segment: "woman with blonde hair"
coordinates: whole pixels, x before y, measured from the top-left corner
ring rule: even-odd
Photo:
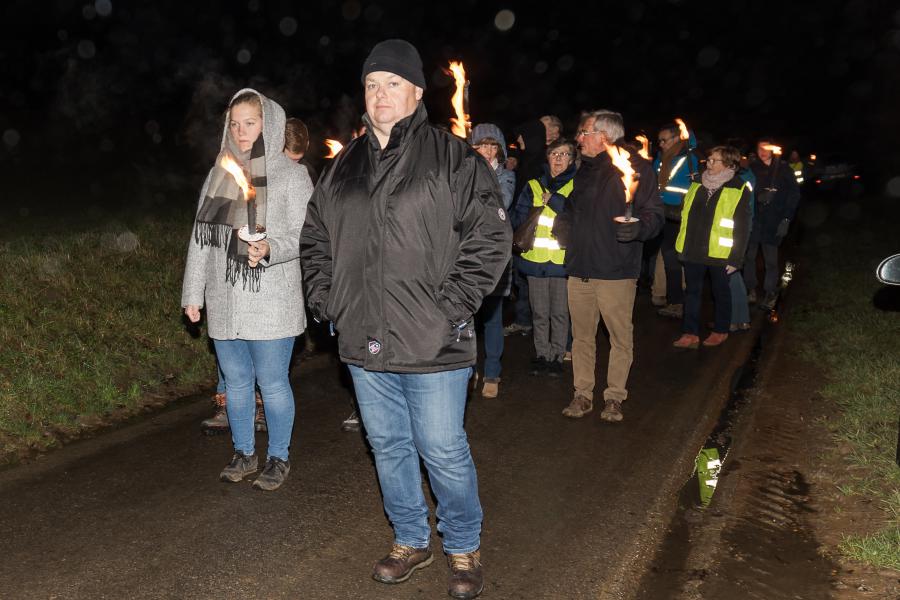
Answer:
[[[252,484],[258,489],[275,490],[283,483],[290,469],[288,453],[294,417],[294,399],[287,373],[295,338],[304,331],[305,323],[299,255],[299,238],[313,186],[306,171],[284,155],[285,112],[277,103],[253,89],[243,89],[232,98],[226,117],[220,152],[203,185],[188,250],[181,304],[191,323],[200,321],[200,310],[205,307],[208,328],[226,383],[228,421],[234,446],[233,458],[219,476],[223,481],[238,482],[258,470],[254,433],[254,380],[258,383],[265,406],[269,437],[268,457],[263,471]],[[231,172],[223,166],[231,159],[256,191],[251,203]]]

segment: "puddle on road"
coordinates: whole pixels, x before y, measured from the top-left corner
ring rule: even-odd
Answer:
[[[640,600],[656,600],[674,598],[757,598],[769,600],[781,598],[828,598],[831,587],[827,576],[835,566],[818,554],[818,545],[804,524],[805,517],[812,511],[808,503],[809,486],[801,473],[778,464],[777,457],[786,455],[799,440],[776,424],[758,423],[776,442],[771,459],[771,468],[753,469],[746,475],[752,490],[742,498],[733,498],[731,503],[742,507],[734,517],[707,509],[715,490],[720,463],[723,471],[745,468],[735,459],[729,460],[735,424],[741,411],[749,401],[748,394],[755,384],[760,358],[772,325],[766,323],[746,362],[733,376],[730,397],[698,457],[696,470],[679,492],[677,511],[670,524],[668,533],[636,597]],[[723,554],[711,558],[703,552],[719,552]],[[703,544],[711,546],[704,551]]]

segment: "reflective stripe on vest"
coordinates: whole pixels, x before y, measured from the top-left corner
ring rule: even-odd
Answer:
[[[734,244],[734,215],[744,189],[747,185],[745,181],[740,189],[722,187],[716,206],[709,241],[708,256],[712,258],[725,259],[729,257]],[[675,248],[679,253],[683,252],[690,210],[695,197],[701,186],[699,183],[692,183],[684,200],[680,230],[675,243]]]
[[[560,248],[557,239],[551,234],[556,214],[549,206],[544,206],[535,233],[535,239],[532,249],[522,254],[520,257],[531,262],[540,263],[551,262],[558,265],[564,264],[565,256],[565,250]],[[529,186],[532,191],[533,199],[533,206],[541,206],[543,202],[543,189],[538,181],[534,179],[529,181]],[[558,190],[554,192],[567,198],[573,188],[573,180],[570,180]]]

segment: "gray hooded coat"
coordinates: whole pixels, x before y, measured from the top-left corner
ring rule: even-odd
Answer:
[[[239,280],[235,286],[226,279],[226,247],[201,246],[192,235],[189,242],[181,302],[182,307],[189,305],[206,306],[209,337],[216,339],[266,340],[297,336],[304,331],[306,323],[302,287],[302,277],[299,256],[299,240],[313,186],[306,169],[286,157],[283,153],[286,116],[281,106],[253,89],[241,89],[234,97],[246,92],[259,94],[263,109],[263,137],[265,148],[267,188],[266,229],[270,252],[268,259],[258,263],[266,269],[260,278],[260,290],[255,292],[243,288]],[[201,191],[199,207],[206,195],[210,180],[208,175]],[[229,134],[226,116],[222,145]]]

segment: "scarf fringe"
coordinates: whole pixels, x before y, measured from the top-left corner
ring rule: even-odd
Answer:
[[[227,224],[207,223],[198,221],[195,228],[194,235],[195,240],[201,247],[210,246],[219,248],[227,246],[232,236],[232,227]]]
[[[260,288],[261,275],[265,268],[261,266],[251,268],[245,259],[239,259],[235,257],[229,256],[226,265],[226,280],[234,286],[239,278],[242,282],[242,289],[252,292],[259,292]]]

